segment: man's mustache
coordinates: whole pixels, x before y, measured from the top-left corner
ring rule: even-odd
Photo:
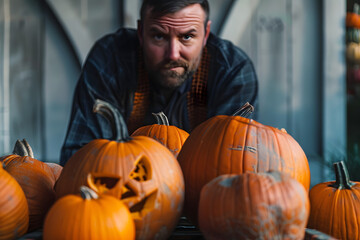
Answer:
[[[168,62],[163,65],[163,68],[168,69],[178,67],[182,67],[186,69],[187,69],[189,65],[185,62],[180,60],[178,61],[172,61]]]

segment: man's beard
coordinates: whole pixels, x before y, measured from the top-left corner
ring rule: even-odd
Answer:
[[[190,67],[190,64],[182,60],[174,61],[169,61],[165,63],[158,64],[159,67],[154,68],[158,70],[148,69],[148,71],[150,80],[157,85],[162,88],[170,90],[174,89],[180,86],[189,78],[195,73],[199,65],[200,59],[201,59],[201,55],[196,59],[195,59],[193,64]],[[182,74],[175,71],[170,70],[171,68],[175,68],[177,67],[181,67],[185,70]]]

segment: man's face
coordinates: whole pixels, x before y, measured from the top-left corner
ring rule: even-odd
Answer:
[[[138,30],[139,37],[144,53],[145,65],[149,75],[150,79],[162,87],[168,89],[172,89],[179,86],[190,76],[195,72],[201,59],[202,50],[206,43],[210,30],[210,21],[207,23],[205,31],[204,22],[206,18],[205,13],[199,4],[193,4],[175,13],[155,18],[151,13],[149,8],[144,18],[143,24],[139,23]]]

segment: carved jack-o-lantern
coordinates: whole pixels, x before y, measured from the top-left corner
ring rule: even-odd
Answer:
[[[74,154],[65,165],[55,187],[57,198],[68,194],[77,193],[81,185],[89,184],[89,172],[94,183],[91,187],[115,196],[122,199],[129,208],[135,222],[137,239],[165,239],[170,236],[177,223],[182,211],[184,196],[184,180],[180,166],[173,154],[162,144],[149,137],[143,136],[129,137],[126,126],[119,112],[110,105],[99,100],[95,105],[95,110],[109,118],[110,122],[114,124],[113,129],[117,130],[116,141],[97,139],[90,142]]]
[[[159,186],[159,181],[153,176],[152,165],[157,163],[153,163],[147,158],[141,155],[141,157],[133,161],[133,169],[126,174],[125,170],[123,176],[98,172],[93,172],[88,175],[87,183],[90,187],[98,192],[115,196],[121,199],[130,209],[133,217],[139,220],[144,215],[148,212],[153,211],[158,193],[159,189],[163,186]],[[160,189],[160,191],[164,191],[166,189]]]

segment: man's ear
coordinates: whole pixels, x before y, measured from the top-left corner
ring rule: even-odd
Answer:
[[[137,33],[140,44],[141,47],[143,44],[143,26],[141,20],[138,20],[137,23]]]
[[[206,45],[208,37],[209,37],[211,26],[211,22],[209,19],[206,25],[205,31],[205,35],[203,45],[204,46]]]

